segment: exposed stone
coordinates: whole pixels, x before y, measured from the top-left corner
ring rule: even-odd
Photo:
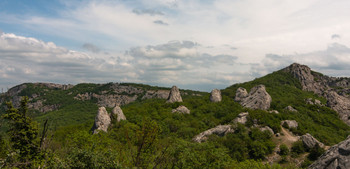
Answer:
[[[338,113],[341,120],[342,120],[349,125],[350,125],[350,99],[347,98],[339,95],[335,92],[334,91],[330,91],[326,93],[327,105]]]
[[[180,106],[177,108],[172,110],[172,113],[189,114],[190,114],[190,110],[186,107],[181,105],[182,106]]]
[[[167,101],[167,103],[182,102],[182,98],[180,94],[180,92],[177,86],[173,86],[170,91]]]
[[[101,94],[89,93],[85,93],[83,94],[79,94],[73,98],[75,99],[84,101],[86,100],[90,100],[93,98],[97,99],[97,103],[99,106],[108,107],[113,107],[117,105],[125,105],[135,101],[136,100],[138,96],[137,95],[133,95],[129,96],[130,95],[114,94]]]
[[[247,96],[248,98],[248,93],[246,89],[242,87],[239,87],[236,92],[235,97],[235,99],[234,100],[238,102],[244,101],[242,100],[245,99]]]
[[[291,106],[287,106],[285,109],[285,110],[293,112],[299,112]]]
[[[162,99],[167,99],[169,95],[169,92],[171,91],[167,90],[150,90],[148,91],[147,91],[145,95],[141,98],[144,100],[145,99],[157,98]]]
[[[112,112],[112,116],[113,115],[117,117],[117,122],[120,122],[122,120],[126,120],[126,118],[124,114],[123,113],[122,109],[118,106],[117,105],[113,108]]]
[[[245,124],[247,121],[247,116],[250,114],[247,112],[242,112],[239,114],[238,115],[233,121],[234,123],[238,123]]]
[[[268,126],[265,126],[260,128],[259,127],[260,131],[268,131],[273,135],[274,135],[274,131]]]
[[[281,123],[282,127],[283,125],[287,125],[288,128],[297,128],[298,127],[298,123],[294,120],[283,120]]]
[[[106,107],[99,107],[98,112],[97,110],[97,115],[96,115],[94,124],[92,128],[93,134],[95,134],[101,131],[107,132],[108,128],[111,123],[111,119],[108,113],[105,108]]]
[[[280,113],[276,110],[272,110],[267,112],[271,113],[278,114]]]
[[[314,80],[315,78],[312,74],[311,70],[308,66],[304,65],[301,65],[297,63],[294,63],[282,70],[290,73],[301,82],[302,88],[303,90],[315,92],[317,94],[322,94],[325,89],[326,89],[324,85],[322,85]]]
[[[306,104],[315,105],[322,106],[322,105],[321,101],[316,99],[315,98],[314,102],[312,98],[308,98],[304,101],[306,101]]]
[[[311,135],[312,134],[306,133],[305,135],[301,136],[301,139],[305,146],[309,149],[313,148],[318,144],[322,149],[324,146],[324,144],[320,142]]]
[[[314,104],[315,102],[315,106],[316,105],[322,106],[322,104],[320,100],[315,99]]]
[[[348,136],[347,139],[331,147],[312,164],[307,168],[311,169],[346,169],[350,168],[350,136]]]
[[[214,89],[211,91],[210,100],[212,102],[221,102],[222,99],[221,92],[219,89]]]
[[[210,135],[215,134],[219,136],[224,136],[229,133],[233,133],[234,131],[234,130],[231,125],[220,125],[213,128],[212,128],[201,133],[197,135],[193,138],[193,141],[200,143],[207,140]]]
[[[259,109],[266,110],[270,108],[270,105],[272,100],[271,96],[267,93],[264,85],[259,85],[252,88],[247,97],[244,98],[243,96],[245,95],[244,90],[241,88],[238,89],[236,93],[236,97],[235,100],[240,100],[240,104],[245,107],[253,109]]]

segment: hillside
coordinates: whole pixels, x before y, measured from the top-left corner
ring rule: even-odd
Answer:
[[[345,117],[349,116],[346,110],[336,106],[342,104],[346,106],[349,93],[349,78],[332,78],[313,71],[305,65],[293,64],[288,67],[252,81],[233,85],[221,90],[222,100],[217,102],[211,102],[209,93],[186,90],[180,90],[183,102],[166,103],[170,89],[138,84],[124,83],[92,84],[64,85],[41,83],[26,83],[10,89],[5,95],[1,96],[1,114],[5,113],[4,101],[11,100],[18,108],[21,96],[28,96],[30,115],[38,122],[41,129],[45,119],[50,125],[50,130],[43,150],[51,157],[43,159],[42,166],[58,168],[128,168],[136,166],[142,168],[252,168],[257,167],[276,168],[285,167],[289,168],[306,167],[319,156],[329,147],[342,141],[350,134],[350,128]],[[110,114],[116,105],[120,106],[127,120],[117,122],[112,116],[112,122],[106,133],[102,132],[92,135],[90,130],[93,125],[98,107],[104,106]],[[244,89],[255,98],[264,98],[251,103],[262,101],[264,108],[249,108],[243,103],[237,100],[237,91]],[[301,141],[308,133],[326,146],[322,148],[317,146],[310,148]],[[189,114],[171,112],[181,105],[191,110]],[[0,152],[0,159],[5,158],[5,154],[12,151],[6,138],[5,140],[6,151]],[[297,127],[292,127],[280,122],[287,120],[295,120]],[[201,134],[206,137],[200,143],[193,140]],[[271,98],[268,104],[262,93]],[[7,130],[6,125],[2,125],[2,130]],[[249,101],[250,97],[245,95],[244,99]],[[247,112],[243,117],[242,112]]]

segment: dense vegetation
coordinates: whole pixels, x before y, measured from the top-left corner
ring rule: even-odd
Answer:
[[[33,117],[39,124],[38,134],[32,137],[34,146],[46,135],[45,141],[37,145],[41,146],[32,162],[24,167],[75,168],[129,168],[133,167],[148,168],[282,168],[278,163],[272,166],[263,163],[267,155],[271,154],[277,145],[271,140],[272,135],[267,131],[263,132],[252,126],[256,122],[261,126],[268,126],[276,132],[281,132],[280,121],[285,120],[296,120],[299,124],[298,129],[289,129],[294,133],[300,135],[308,133],[327,145],[333,145],[345,139],[350,132],[350,127],[342,122],[334,111],[324,106],[309,105],[304,102],[306,98],[320,99],[324,105],[325,100],[309,92],[302,91],[299,82],[290,75],[281,71],[278,71],[250,82],[234,85],[222,90],[223,98],[222,102],[216,103],[209,102],[209,93],[200,93],[202,96],[190,95],[183,96],[184,103],[174,103],[170,104],[161,99],[139,100],[121,107],[128,121],[114,122],[107,133],[102,132],[92,135],[90,130],[97,110],[96,100],[81,101],[72,98],[78,94],[89,92],[99,93],[103,90],[109,90],[109,84],[102,85],[90,84],[80,84],[68,90],[41,89],[36,86],[30,86],[21,92],[21,96],[36,94],[40,95],[45,100],[44,104],[61,104],[61,109],[44,114],[36,112],[26,115]],[[279,114],[270,113],[266,111],[245,109],[233,100],[237,87],[243,87],[249,90],[258,84],[264,84],[272,99],[271,110],[279,110]],[[1,133],[0,138],[0,165],[13,166],[12,164],[21,162],[22,156],[15,153],[18,149],[11,137],[11,133]],[[305,166],[318,157],[322,151],[318,148],[311,150],[306,150],[300,142],[295,142],[291,150],[285,145],[280,145],[282,159],[281,165],[288,168],[295,168],[294,164],[288,165],[288,156],[297,157],[306,152],[311,152]],[[235,132],[221,137],[213,134],[205,143],[196,143],[191,140],[196,135],[220,124],[231,124],[235,126]],[[249,112],[249,118],[246,125],[233,124],[232,120],[241,112]],[[176,108],[182,104],[191,110],[191,114],[181,114],[171,113],[172,109]],[[50,126],[48,132],[41,132],[46,118]],[[291,112],[283,109],[289,105],[293,106],[299,112]],[[134,86],[157,90],[157,87],[135,84]],[[8,123],[9,127],[13,127],[13,123]],[[199,93],[192,91],[185,91],[189,93]],[[5,119],[8,113],[3,112]]]

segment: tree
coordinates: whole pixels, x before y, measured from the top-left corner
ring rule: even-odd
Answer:
[[[37,123],[33,122],[31,118],[27,116],[28,110],[27,105],[28,97],[22,97],[21,104],[19,109],[14,108],[11,102],[6,103],[7,107],[6,114],[3,115],[3,118],[8,120],[9,125],[10,129],[9,128],[8,133],[10,140],[12,149],[18,153],[20,165],[30,165],[31,161],[37,158],[40,152],[40,147],[37,139],[38,135],[38,130]]]

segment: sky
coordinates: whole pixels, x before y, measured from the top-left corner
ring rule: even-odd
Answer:
[[[222,89],[234,84],[252,80],[283,68],[295,62],[307,65],[313,69],[327,75],[339,77],[350,76],[350,0],[282,0],[133,0],[4,0],[0,0],[0,88],[5,90],[16,85],[27,82],[48,82],[66,84],[89,83],[130,82],[169,87],[176,84],[179,88],[206,91],[216,88]]]

